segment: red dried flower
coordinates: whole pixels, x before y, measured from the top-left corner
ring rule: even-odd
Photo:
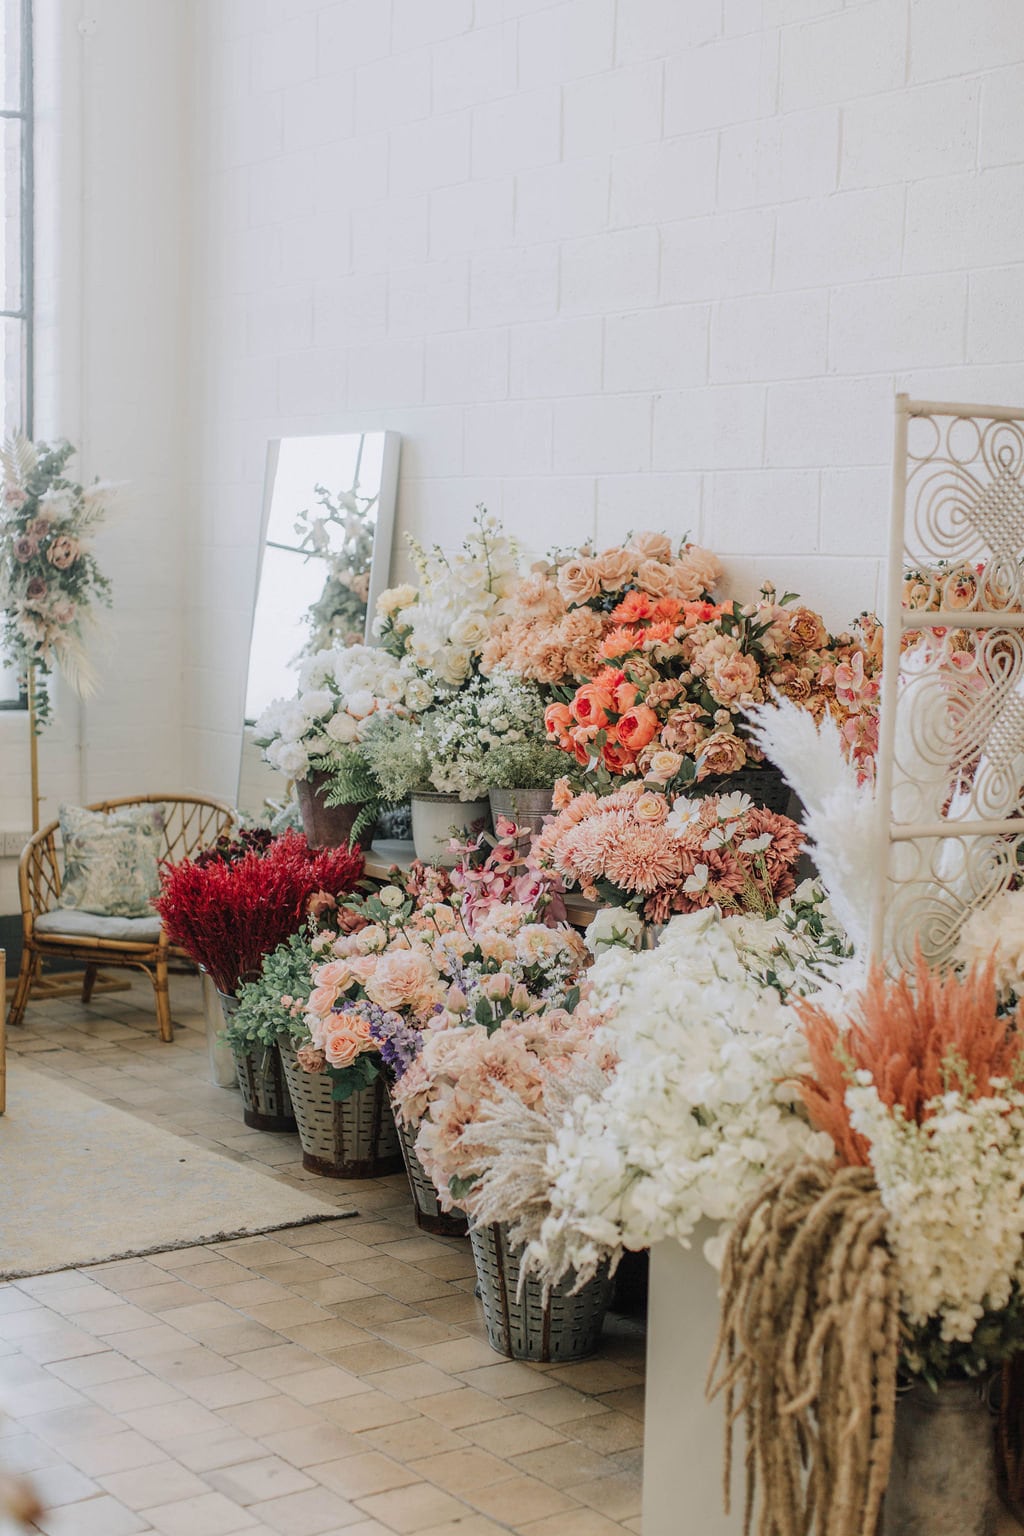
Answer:
[[[166,865],[161,872],[161,894],[154,902],[170,942],[182,948],[194,962],[206,968],[220,992],[234,993],[241,982],[258,976],[264,957],[299,929],[307,916],[312,898],[321,892],[337,897],[351,892],[363,873],[364,860],[360,850],[345,848],[311,849],[303,835],[290,830],[262,850],[253,848],[231,861],[194,859]]]

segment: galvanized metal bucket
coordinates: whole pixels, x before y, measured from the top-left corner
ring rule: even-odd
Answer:
[[[572,1295],[573,1276],[568,1276],[545,1297],[539,1279],[528,1277],[519,1296],[519,1252],[509,1244],[505,1226],[498,1224],[470,1231],[470,1236],[490,1347],[509,1358],[547,1363],[582,1359],[597,1351],[610,1295],[610,1283],[606,1268]]]

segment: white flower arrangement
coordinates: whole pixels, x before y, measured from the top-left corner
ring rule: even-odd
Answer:
[[[571,1269],[585,1281],[604,1259],[672,1236],[686,1246],[703,1217],[723,1224],[734,1217],[768,1172],[806,1155],[831,1156],[832,1141],[809,1125],[794,1079],[809,1066],[798,1019],[783,1001],[785,995],[814,993],[847,964],[848,948],[817,889],[805,887],[772,918],[722,918],[715,908],[677,917],[668,924],[658,948],[636,954],[619,945],[605,950],[592,969],[590,1001],[610,1015],[603,1037],[620,1062],[601,1098],[578,1097],[548,1150],[549,1210],[524,1259],[528,1267],[553,1284]],[[711,1263],[720,1258],[724,1234],[704,1244]]]
[[[1024,996],[1024,890],[1002,891],[985,906],[972,912],[962,928],[955,956],[955,961],[965,969],[993,961],[996,987],[1002,1003],[1010,1004]]]
[[[415,680],[404,673],[396,659],[378,648],[359,645],[318,652],[304,662],[299,673],[299,689],[295,698],[273,700],[254,725],[254,738],[270,765],[297,780],[305,780],[315,768],[330,771],[342,766],[349,750],[361,743],[371,719],[391,713],[403,715],[415,707],[409,699]]]
[[[486,794],[489,788],[551,788],[561,773],[565,757],[545,742],[543,726],[543,701],[538,687],[500,671],[489,678],[479,677],[428,714],[423,727],[432,784],[439,792],[458,793],[463,800],[472,800]]]
[[[420,585],[388,590],[379,600],[374,630],[392,653],[408,659],[411,666],[441,694],[463,686],[475,672],[479,656],[518,579],[516,545],[502,533],[500,521],[480,507],[459,553],[449,559],[439,547],[428,552],[413,539],[409,543]]]
[[[930,1101],[922,1124],[908,1118],[900,1105],[891,1110],[883,1103],[869,1071],[860,1071],[846,1095],[852,1126],[869,1140],[871,1166],[888,1216],[887,1240],[899,1268],[902,1316],[914,1331],[936,1323],[944,1343],[970,1343],[985,1313],[1001,1313],[1024,1285],[1024,1093],[1005,1082],[989,1095],[973,1100],[958,1089]],[[922,1368],[912,1346],[904,1345],[910,1367]]]

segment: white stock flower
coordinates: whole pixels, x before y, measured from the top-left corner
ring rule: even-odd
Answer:
[[[638,948],[643,935],[644,924],[639,914],[621,907],[609,907],[600,909],[585,930],[585,942],[591,953],[596,957],[606,949],[617,946],[633,950]]]

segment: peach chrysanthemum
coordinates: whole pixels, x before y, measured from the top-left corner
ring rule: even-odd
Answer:
[[[662,825],[651,826],[625,821],[618,835],[605,840],[604,871],[606,878],[620,889],[648,894],[678,881],[681,875],[680,845]]]

